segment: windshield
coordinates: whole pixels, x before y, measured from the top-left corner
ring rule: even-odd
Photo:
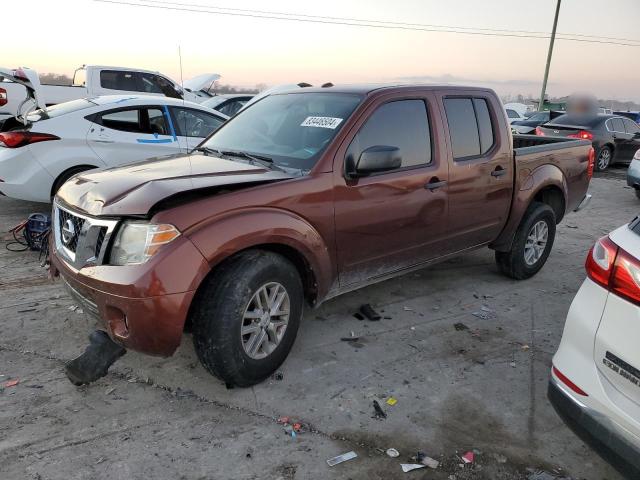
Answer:
[[[276,165],[306,171],[313,167],[321,154],[363,98],[359,95],[326,93],[271,94],[240,113],[211,136],[202,146],[219,151],[237,151],[271,158]]]
[[[30,113],[27,117],[29,121],[37,121],[43,119],[53,118],[80,110],[96,106],[97,104],[88,99],[79,99],[54,105],[47,108],[44,114],[42,109],[34,110],[36,111]]]

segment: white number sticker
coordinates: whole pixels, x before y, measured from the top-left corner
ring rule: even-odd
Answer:
[[[339,118],[331,117],[327,117],[309,116],[302,122],[300,126],[305,127],[315,127],[333,129],[337,128],[343,119]]]

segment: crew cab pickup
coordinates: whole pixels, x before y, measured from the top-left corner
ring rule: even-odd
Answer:
[[[158,72],[132,68],[86,65],[75,70],[72,85],[49,85],[40,83],[37,72],[27,68],[10,69],[0,68],[0,119],[26,114],[19,108],[25,98],[35,98],[28,90],[32,88],[36,90],[38,102],[31,107],[35,109],[82,98],[116,94],[157,95],[183,99],[189,101],[200,103],[212,97],[208,90],[221,75],[215,74],[204,74],[184,82],[184,90],[177,82]]]
[[[494,250],[499,271],[515,279],[526,279],[542,269],[552,247],[558,221],[586,203],[595,154],[588,140],[511,135],[504,109],[493,90],[450,86],[331,86],[324,88],[301,88],[264,97],[223,125],[190,154],[167,157],[118,168],[81,173],[63,185],[53,201],[52,275],[59,275],[77,301],[99,320],[112,339],[126,348],[162,356],[173,354],[187,325],[192,330],[197,356],[208,370],[231,385],[248,386],[267,378],[285,359],[295,340],[305,301],[314,306],[339,294],[438,262],[467,251],[488,246]]]

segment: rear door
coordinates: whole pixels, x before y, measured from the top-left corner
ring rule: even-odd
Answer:
[[[187,107],[175,107],[169,107],[173,115],[173,121],[180,146],[184,149],[189,150],[195,147],[224,123],[225,118],[211,113]]]
[[[614,143],[614,161],[630,161],[634,154],[630,154],[633,135],[626,132],[623,119],[622,117],[615,117],[607,120],[605,124],[607,129],[611,132]]]
[[[625,157],[625,160],[631,161],[636,152],[640,149],[640,127],[638,124],[627,118],[623,118],[626,133],[631,136],[628,143],[628,150]]]
[[[335,197],[334,201],[338,266],[341,286],[353,285],[421,263],[441,255],[446,243],[447,221],[447,192],[448,166],[442,147],[442,133],[439,129],[439,123],[433,120],[439,115],[435,98],[428,94],[385,96],[372,103],[338,150],[335,170]],[[349,156],[356,160],[364,150],[375,145],[398,147],[402,156],[402,163],[399,169],[348,180],[344,172],[344,162]]]
[[[490,95],[471,91],[469,95],[441,96],[442,107],[446,120],[446,125],[450,148],[451,164],[449,172],[449,248],[454,251],[490,242],[496,238],[505,224],[510,210],[513,189],[514,167],[507,129],[502,116],[498,114],[498,104],[492,103]]]
[[[177,137],[172,129],[172,124],[167,107],[163,106],[143,107],[129,107],[114,109],[96,114],[90,119],[93,123],[87,136],[87,141],[96,154],[109,166],[123,165],[153,157],[181,152]]]

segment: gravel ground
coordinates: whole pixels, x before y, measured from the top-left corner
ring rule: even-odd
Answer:
[[[0,385],[17,378],[20,384],[0,389],[0,479],[305,479],[310,478],[391,479],[528,479],[538,470],[560,477],[617,480],[621,477],[562,424],[545,397],[551,358],[559,342],[567,310],[584,277],[584,257],[596,238],[629,220],[638,212],[638,201],[624,183],[621,169],[593,179],[591,191],[595,198],[587,210],[567,216],[558,229],[555,247],[545,268],[533,279],[517,283],[498,274],[491,251],[484,249],[421,271],[336,298],[305,314],[295,346],[281,370],[282,379],[272,379],[253,388],[228,390],[199,365],[188,334],[175,356],[163,360],[130,352],[112,367],[109,375],[92,385],[78,388],[69,384],[62,370],[63,362],[80,354],[94,325],[86,315],[69,309],[73,304],[58,282],[50,282],[35,253],[0,250]],[[32,212],[48,210],[48,206],[0,198],[0,231],[4,232]],[[399,465],[420,450],[442,462],[439,468],[403,473]],[[359,321],[351,315],[364,303],[370,303],[387,317],[378,322]],[[300,421],[309,429],[292,439],[277,421],[284,415]],[[354,449],[357,459],[328,468],[326,459]],[[377,399],[386,411],[387,419],[373,419],[372,400]],[[459,456],[475,450],[475,463],[463,466]],[[339,340],[352,332],[361,337],[357,343]],[[383,452],[392,446],[401,454],[392,459]],[[393,407],[385,402],[390,396],[398,400]],[[468,329],[456,330],[455,323],[463,323]]]

